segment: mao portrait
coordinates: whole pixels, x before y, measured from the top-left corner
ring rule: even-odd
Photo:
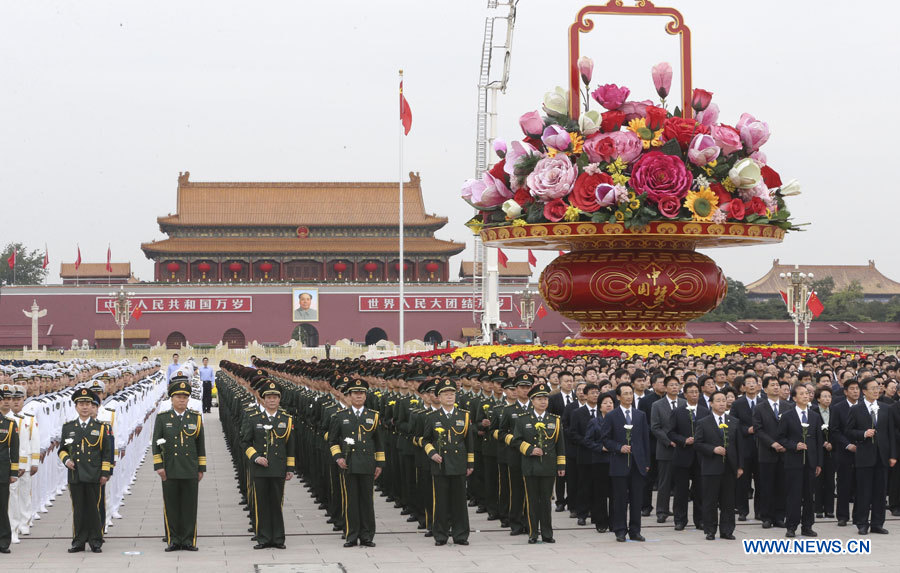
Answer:
[[[293,322],[313,322],[318,321],[318,293],[317,289],[295,288],[292,291]]]

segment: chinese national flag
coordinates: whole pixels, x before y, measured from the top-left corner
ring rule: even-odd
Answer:
[[[561,250],[558,251],[559,256],[561,256],[565,254],[565,252]]]
[[[82,259],[81,260],[80,246],[78,246],[77,249],[77,257],[74,265],[76,270],[78,270],[81,265]]]
[[[781,296],[786,306],[788,303],[787,293],[783,291],[779,291],[779,293]]]
[[[404,135],[408,135],[411,128],[412,116],[410,107],[403,93],[403,83],[401,79],[400,86],[400,117],[404,130]]]
[[[131,314],[133,318],[137,320],[138,318],[139,320],[142,315],[142,311],[140,307],[136,305]]]
[[[816,293],[814,291],[809,298],[807,302],[807,306],[812,313],[815,318],[821,315],[824,310],[824,306],[820,299],[818,298]]]
[[[498,253],[498,262],[502,267],[507,268],[508,258],[503,251],[499,248],[497,249]]]
[[[109,273],[113,272],[112,271],[111,260],[111,248],[112,247],[108,246],[107,260],[105,270]]]
[[[541,304],[536,312],[536,316],[537,318],[541,318],[546,317],[548,313],[543,304]]]
[[[42,265],[42,268],[46,270],[49,265],[49,257],[47,247],[45,243],[45,252]]]
[[[537,263],[537,261],[536,257],[530,248],[528,251],[528,262],[532,267],[536,267]]]
[[[14,269],[16,263],[17,249],[14,249],[9,257],[8,256],[7,262],[10,269]]]

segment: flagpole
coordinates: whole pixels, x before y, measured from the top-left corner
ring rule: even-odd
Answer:
[[[403,355],[405,311],[404,280],[404,267],[405,263],[404,252],[404,204],[403,181],[404,177],[403,158],[403,149],[404,129],[402,119],[398,116],[399,152],[399,343],[400,353]],[[403,72],[401,68],[399,71],[401,90],[401,98],[398,98],[398,106],[402,106],[402,88]]]

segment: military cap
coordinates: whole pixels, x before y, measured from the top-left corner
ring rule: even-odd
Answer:
[[[263,397],[270,394],[276,394],[281,397],[281,392],[277,384],[273,381],[269,380],[268,382],[264,383],[260,391],[260,395]]]
[[[12,388],[13,389],[12,398],[24,398],[26,391],[24,386],[18,385],[13,385]]]
[[[550,392],[550,389],[548,385],[544,383],[536,384],[528,393],[528,397],[531,399],[536,397],[549,396]]]
[[[498,369],[490,371],[492,374],[492,381],[503,383],[508,377],[506,370],[501,368],[502,369]]]
[[[0,399],[7,399],[12,397],[13,391],[13,386],[8,384],[0,385]]]
[[[516,387],[516,379],[505,377],[501,379],[494,379],[501,384],[502,389],[511,389]]]
[[[89,402],[99,403],[99,397],[91,390],[87,388],[82,388],[77,390],[72,397],[72,401],[76,403],[84,401]]]
[[[419,393],[433,393],[435,390],[435,380],[425,380],[419,385],[418,390]]]
[[[187,383],[189,381],[187,376],[180,372],[179,372],[172,376],[170,380],[170,384],[177,382],[183,382]]]
[[[515,386],[523,385],[530,386],[534,383],[534,379],[530,374],[526,373],[520,373],[515,379]]]
[[[441,379],[436,379],[434,382],[436,393],[439,394],[446,391],[452,391],[456,392],[457,388],[456,383],[452,379],[446,378]]]
[[[409,376],[409,380],[420,381],[427,378],[427,370],[423,367],[419,367]]]
[[[98,379],[91,381],[90,385],[90,389],[96,392],[105,392],[105,384]]]
[[[182,380],[176,380],[176,377],[173,377],[172,381],[168,387],[168,396],[173,396],[177,394],[182,394],[190,396],[191,392],[191,386],[187,381],[186,377]]]
[[[368,383],[363,380],[358,378],[353,378],[350,382],[346,387],[343,392],[344,394],[348,394],[352,392],[364,392],[368,391],[369,387]]]

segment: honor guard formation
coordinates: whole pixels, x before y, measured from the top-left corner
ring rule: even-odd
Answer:
[[[9,476],[1,488],[0,552],[8,553],[68,488],[73,522],[70,552],[102,552],[105,531],[114,526],[142,460],[151,459],[163,491],[160,524],[166,551],[198,551],[198,492],[207,469],[204,412],[213,410],[213,393],[254,549],[285,549],[289,528],[282,515],[284,498],[301,489],[289,483],[295,475],[346,547],[376,546],[375,492],[392,504],[412,527],[438,546],[470,544],[470,511],[534,543],[555,543],[553,516],[622,540],[644,541],[641,520],[655,514],[657,524],[671,523],[677,532],[692,526],[709,540],[734,538],[736,522],[756,521],[763,529],[784,528],[786,537],[816,537],[816,519],[835,518],[838,526],[855,526],[859,535],[886,534],[885,513],[900,515],[900,469],[896,465],[900,424],[896,357],[882,354],[865,357],[821,351],[816,354],[639,355],[604,358],[591,354],[549,357],[537,351],[478,359],[467,354],[410,360],[270,361],[254,358],[250,366],[221,361],[217,370],[177,358],[164,370],[157,361],[98,363],[88,360],[39,363],[5,363],[0,366],[0,471]]]

